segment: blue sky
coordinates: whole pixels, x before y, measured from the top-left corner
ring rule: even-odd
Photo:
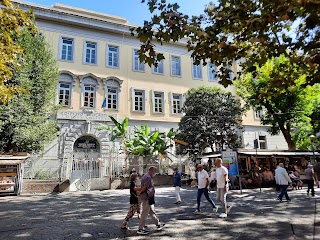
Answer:
[[[132,24],[138,25],[142,25],[144,20],[149,20],[151,15],[148,10],[148,7],[146,3],[142,4],[140,0],[24,0],[25,2],[29,2],[49,6],[51,6],[57,3],[63,4],[86,9],[104,13],[121,17],[125,18]],[[182,12],[183,12],[189,15],[198,15],[202,13],[205,5],[213,0],[170,0],[170,2],[176,2],[180,5]]]

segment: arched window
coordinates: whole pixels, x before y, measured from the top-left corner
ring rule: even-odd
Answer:
[[[65,107],[72,107],[72,96],[73,88],[75,85],[76,75],[75,75],[68,71],[61,71],[59,77],[59,82],[57,88],[57,104],[61,105]]]
[[[81,107],[84,108],[91,108],[95,109],[97,105],[97,91],[99,87],[99,84],[100,78],[90,73],[88,74],[87,74],[79,76],[80,80],[81,92]]]
[[[109,78],[105,80],[104,79],[105,92],[105,96],[104,101],[102,105],[102,108],[112,110],[118,110],[119,108],[119,93],[121,89],[121,85],[123,81],[116,78]]]

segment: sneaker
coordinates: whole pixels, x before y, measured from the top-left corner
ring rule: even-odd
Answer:
[[[229,213],[232,207],[233,206],[229,205],[228,204],[227,208],[226,212],[227,210],[227,215]]]
[[[142,235],[147,235],[149,232],[143,229],[138,229],[137,234]]]
[[[278,198],[274,199],[278,201],[281,203],[282,203],[282,200]]]
[[[196,214],[200,214],[202,212],[200,210],[196,210],[192,213]]]
[[[217,213],[219,208],[220,207],[216,206],[213,208],[213,212]]]
[[[226,218],[227,216],[227,214],[225,213],[223,213],[218,216],[221,218]]]
[[[128,229],[128,226],[125,225],[121,225],[121,229],[126,230]]]
[[[179,205],[177,204],[181,204],[181,201],[178,201],[173,204]]]
[[[164,223],[159,223],[161,224],[157,225],[157,230],[159,231],[163,229],[165,225]]]

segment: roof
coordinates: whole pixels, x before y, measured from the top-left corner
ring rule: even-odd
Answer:
[[[25,160],[29,158],[29,155],[23,155],[25,156],[17,155],[7,155],[3,154],[1,155],[0,153],[0,165],[15,165],[20,164],[25,162]]]
[[[238,154],[252,155],[267,156],[314,156],[312,155],[320,156],[320,153],[318,152],[312,153],[314,152],[304,151],[256,151],[250,151],[240,150],[239,149]]]

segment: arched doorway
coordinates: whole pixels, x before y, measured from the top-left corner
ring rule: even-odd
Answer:
[[[71,182],[76,188],[76,190],[83,190],[85,191],[90,190],[90,179],[95,178],[99,178],[100,176],[101,163],[100,158],[100,145],[97,139],[93,137],[88,135],[89,136],[83,136],[77,139],[74,144],[73,151],[73,157],[71,173]]]

